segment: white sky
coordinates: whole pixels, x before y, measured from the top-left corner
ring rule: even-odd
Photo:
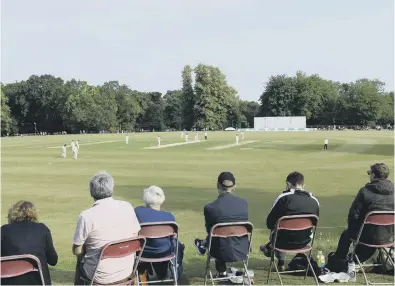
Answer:
[[[33,74],[51,74],[67,80],[74,78],[84,80],[91,84],[102,84],[107,81],[116,80],[137,90],[166,92],[181,87],[181,71],[186,63],[194,66],[200,63],[216,65],[227,75],[228,82],[238,90],[242,99],[257,100],[261,94],[265,83],[272,74],[285,74],[294,75],[297,70],[318,74],[325,78],[346,82],[353,81],[361,77],[377,78],[387,83],[387,89],[392,90],[394,85],[394,12],[392,0],[327,0],[323,1],[311,0],[237,0],[196,0],[192,1],[178,0],[150,0],[144,1],[118,0],[114,1],[80,0],[57,1],[49,0],[2,0],[1,33],[1,80],[6,83],[26,79]]]

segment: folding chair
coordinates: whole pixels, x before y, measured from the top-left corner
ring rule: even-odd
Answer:
[[[210,254],[211,250],[212,239],[215,238],[219,239],[224,238],[241,237],[246,236],[248,237],[249,245],[248,250],[246,254],[246,260],[242,261],[244,269],[244,276],[248,276],[247,277],[249,284],[247,285],[252,285],[250,276],[248,274],[248,265],[249,253],[251,249],[253,227],[253,224],[249,222],[232,222],[228,223],[220,223],[216,224],[211,228],[209,236],[208,246],[207,251],[207,258],[205,272],[205,276],[204,285],[206,285],[208,274],[209,274],[212,285],[214,285],[214,281],[228,280],[236,276],[229,276],[222,278],[213,278],[212,272],[210,266],[211,258],[217,259]],[[236,262],[234,261],[223,261],[226,262]],[[244,278],[243,280],[243,286],[244,284]]]
[[[144,237],[136,237],[114,241],[107,244],[102,248],[98,264],[97,265],[91,281],[85,277],[81,277],[81,280],[88,285],[101,285],[95,281],[95,279],[100,262],[105,259],[112,258],[122,258],[134,254],[136,254],[134,265],[132,272],[126,279],[112,283],[110,285],[132,285],[134,279],[136,279],[138,284],[137,266],[140,260],[141,255],[144,249],[146,241]]]
[[[152,239],[167,238],[176,240],[176,248],[174,253],[174,251],[168,255],[158,258],[149,258],[142,256],[140,261],[144,263],[150,263],[153,268],[152,263],[169,262],[171,265],[173,272],[173,279],[165,279],[161,280],[149,281],[144,282],[144,284],[170,282],[174,282],[174,285],[177,285],[178,277],[177,278],[178,258],[178,252],[179,228],[178,224],[172,221],[166,221],[164,222],[144,223],[140,224],[141,229],[139,234],[147,239]],[[174,258],[174,263],[172,262]]]
[[[372,211],[367,214],[361,227],[358,233],[356,240],[353,240],[353,249],[351,258],[353,261],[355,257],[359,266],[363,273],[366,285],[372,284],[383,285],[393,285],[393,283],[372,283],[368,280],[365,272],[363,267],[372,266],[378,266],[381,264],[362,264],[357,254],[356,253],[356,249],[358,245],[362,245],[366,247],[374,248],[384,250],[387,255],[387,258],[394,267],[394,262],[391,256],[392,253],[386,249],[394,246],[394,242],[392,241],[381,244],[371,244],[365,243],[360,241],[360,238],[363,232],[365,225],[386,226],[394,226],[395,224],[394,220],[395,216],[395,211]]]
[[[315,235],[316,230],[318,223],[318,217],[314,215],[293,215],[289,216],[284,216],[279,219],[276,224],[274,232],[274,237],[271,241],[272,246],[271,257],[268,276],[267,281],[267,285],[269,282],[272,270],[272,265],[274,264],[277,273],[282,286],[283,284],[280,274],[289,273],[305,272],[305,276],[304,279],[306,279],[309,268],[312,271],[316,284],[319,285],[316,275],[310,261]],[[279,230],[294,231],[299,231],[306,230],[311,228],[313,236],[311,242],[303,248],[293,249],[280,248],[276,247],[278,235]],[[295,254],[299,253],[303,253],[307,259],[308,265],[306,270],[283,271],[281,272],[279,271],[276,263],[274,263],[275,253],[276,251],[284,253]]]
[[[1,279],[11,278],[20,276],[29,273],[34,272],[38,272],[42,285],[45,285],[42,269],[41,262],[37,257],[33,255],[26,254],[24,255],[17,255],[1,257]]]

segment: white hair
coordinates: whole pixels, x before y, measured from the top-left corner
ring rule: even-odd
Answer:
[[[163,191],[160,187],[154,186],[150,186],[150,187],[144,190],[143,198],[144,202],[147,207],[160,207],[161,205],[165,200],[165,196]]]

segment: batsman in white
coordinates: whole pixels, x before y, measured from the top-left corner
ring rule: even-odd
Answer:
[[[240,144],[239,143],[239,136],[237,132],[236,137],[236,145]]]
[[[61,154],[62,158],[66,158],[66,153],[67,151],[66,146],[68,145],[64,144],[62,147],[62,156]]]
[[[157,141],[158,145],[156,146],[160,147],[160,142],[161,140],[159,135],[157,138]]]
[[[126,135],[125,140],[126,144],[128,144],[129,139],[129,135]]]

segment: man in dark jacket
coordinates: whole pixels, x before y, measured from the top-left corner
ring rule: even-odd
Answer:
[[[274,238],[273,233],[277,222],[282,216],[309,214],[319,216],[319,202],[313,195],[304,189],[304,176],[298,172],[291,172],[286,179],[286,190],[277,197],[267,218],[267,227],[272,231],[271,236],[271,242]],[[300,231],[290,231],[280,230],[277,237],[276,247],[287,249],[297,249],[306,246],[311,240],[311,229]],[[260,247],[260,249],[265,255],[269,257],[271,256],[272,245],[269,241],[269,243]],[[281,272],[284,268],[285,257],[284,253],[276,253],[278,260],[278,265]]]
[[[219,195],[217,199],[213,202],[208,204],[204,207],[205,225],[207,233],[209,234],[213,226],[218,223],[241,222],[248,221],[248,205],[245,199],[232,195],[236,188],[235,179],[232,173],[228,172],[224,172],[219,175],[217,183],[217,187]],[[226,262],[232,262],[246,260],[249,249],[249,245],[248,236],[243,237],[221,238],[213,238],[212,241],[210,255],[215,258],[215,262],[217,273],[216,277],[222,278],[227,276],[226,269]],[[194,243],[199,255],[204,255],[208,246],[209,236],[205,240],[195,239]]]
[[[371,166],[367,173],[370,177],[370,182],[360,189],[350,208],[348,216],[348,228],[344,230],[340,237],[336,254],[340,258],[345,259],[348,253],[351,242],[351,239],[356,239],[359,231],[367,214],[372,211],[394,211],[394,184],[387,179],[389,175],[389,167],[383,163],[376,163]],[[393,240],[393,227],[366,225],[360,239],[363,242],[370,244],[381,244]],[[375,252],[375,248],[368,248],[361,245],[357,249],[357,255],[363,260],[369,259]]]

